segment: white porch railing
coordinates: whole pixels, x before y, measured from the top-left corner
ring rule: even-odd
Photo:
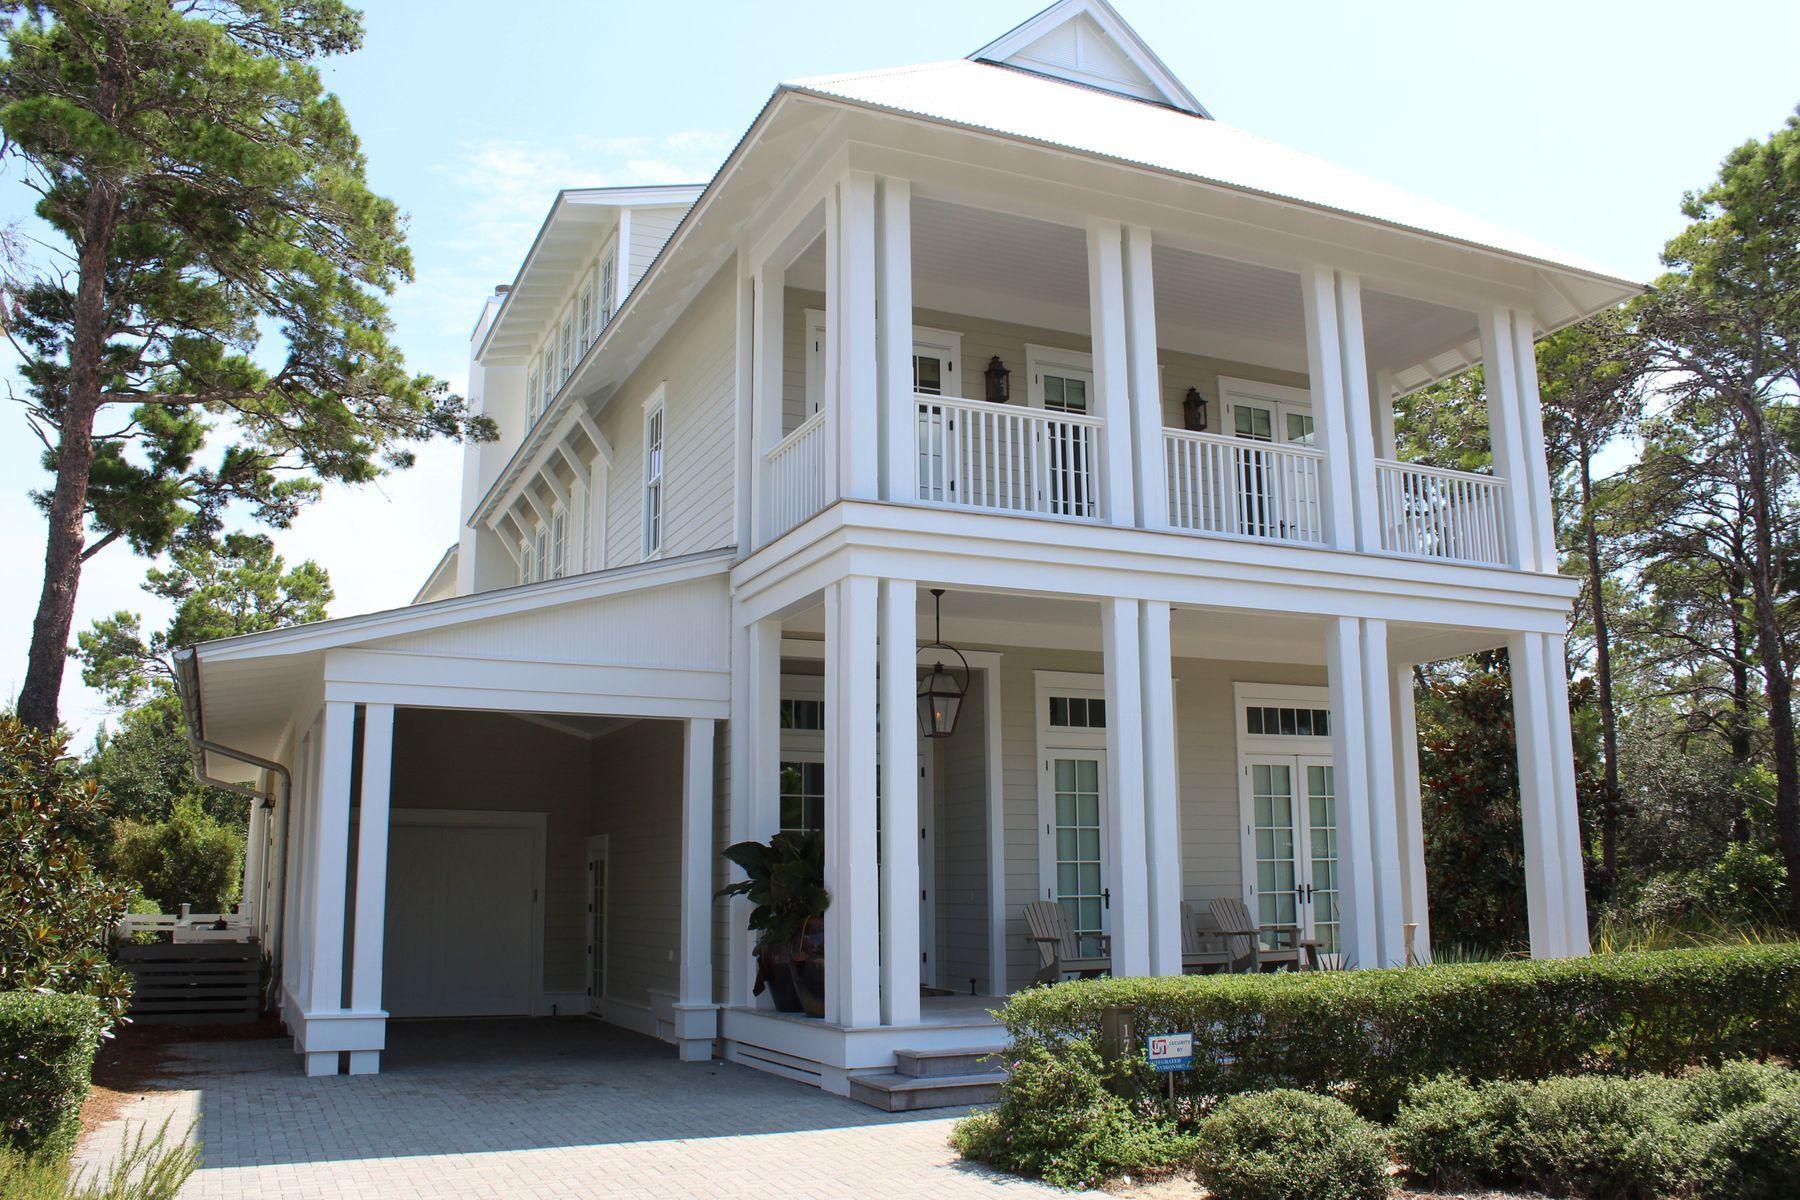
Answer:
[[[823,509],[827,505],[825,461],[827,450],[824,412],[820,411],[801,424],[767,453],[765,477],[767,486],[763,542],[772,541]]]
[[[1100,487],[1098,440],[1101,420],[1090,416],[920,394],[917,400],[918,496],[923,501],[960,507],[1091,520],[1098,518]]]
[[[120,941],[129,942],[138,934],[169,935],[173,943],[208,942],[242,942],[254,935],[255,922],[253,906],[241,903],[233,913],[193,913],[185,903],[177,913],[127,913],[120,918],[115,927],[115,935]]]
[[[1323,452],[1313,449],[1165,428],[1164,436],[1170,524],[1175,529],[1276,541],[1323,543],[1324,537],[1320,484]]]
[[[1382,550],[1411,556],[1479,563],[1506,564],[1509,560],[1506,520],[1506,481],[1492,476],[1447,470],[1387,460],[1376,461],[1376,482]]]

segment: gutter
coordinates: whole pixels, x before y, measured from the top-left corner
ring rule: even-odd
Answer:
[[[267,770],[279,780],[281,810],[284,823],[291,822],[292,772],[282,763],[207,740],[204,735],[197,648],[191,645],[172,654],[176,692],[181,704],[193,775],[200,784],[259,799],[266,810],[276,809],[276,792],[212,777],[207,773],[205,756],[210,753]],[[271,925],[269,929],[270,995],[278,994],[281,971],[281,946],[283,939]],[[288,830],[283,829],[280,876],[272,895],[284,897],[287,882]],[[258,874],[268,891],[268,840],[264,838],[262,871]],[[259,902],[256,906],[258,922],[268,922],[267,906]]]

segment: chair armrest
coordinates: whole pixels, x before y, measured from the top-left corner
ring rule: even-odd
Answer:
[[[1059,944],[1062,940],[1060,936],[1038,935],[1027,935],[1029,940],[1035,943],[1044,944]]]

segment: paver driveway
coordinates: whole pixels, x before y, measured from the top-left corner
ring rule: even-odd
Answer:
[[[379,1076],[306,1079],[284,1041],[194,1043],[176,1047],[169,1090],[127,1107],[125,1121],[184,1127],[197,1117],[204,1162],[182,1197],[404,1200],[409,1197],[748,1197],[817,1198],[1048,1196],[1056,1191],[962,1164],[948,1147],[949,1115],[888,1115],[787,1080],[723,1062],[681,1064],[663,1044],[591,1021],[395,1023]],[[89,1161],[105,1157],[120,1131],[117,1121],[83,1148]]]

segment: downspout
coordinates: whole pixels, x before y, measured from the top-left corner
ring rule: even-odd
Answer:
[[[206,754],[211,753],[268,771],[278,779],[280,811],[285,826],[290,819],[292,779],[290,769],[280,762],[205,739],[197,651],[191,646],[173,653],[174,681],[183,712],[183,721],[193,774],[200,784],[259,799],[266,809],[274,809],[278,803],[274,791],[211,777],[206,771]],[[282,965],[281,954],[283,939],[271,922],[269,926],[270,986],[268,997],[278,996]],[[285,900],[288,840],[284,830],[280,860],[280,879],[272,892],[268,887],[267,837],[264,841],[262,880],[265,893]],[[258,898],[258,919],[266,921],[268,905]],[[280,917],[284,925],[288,915],[283,902]]]

